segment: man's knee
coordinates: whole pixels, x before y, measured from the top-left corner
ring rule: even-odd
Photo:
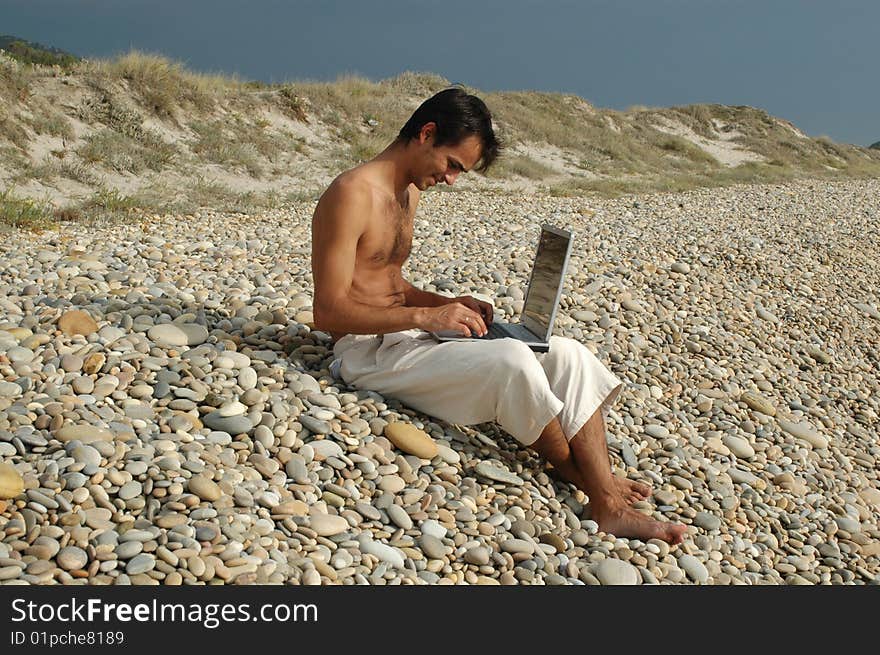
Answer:
[[[581,362],[584,355],[582,351],[586,347],[572,338],[553,336],[550,341],[550,347],[543,359],[543,364],[546,369],[556,371],[563,370],[572,366],[576,366]]]
[[[499,373],[508,377],[534,374],[541,370],[532,350],[523,342],[515,339],[505,339],[497,341],[498,351],[495,361]]]

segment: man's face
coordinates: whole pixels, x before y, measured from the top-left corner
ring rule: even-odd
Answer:
[[[444,182],[451,186],[455,181],[460,173],[469,171],[479,162],[482,151],[482,145],[477,135],[469,135],[456,145],[434,146],[435,127],[433,123],[429,123],[422,127],[419,137],[419,143],[421,155],[420,165],[416,171],[414,182],[421,192],[439,183]]]

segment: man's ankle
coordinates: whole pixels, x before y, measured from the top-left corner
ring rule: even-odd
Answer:
[[[624,508],[626,504],[624,503],[622,498],[618,492],[614,489],[604,489],[600,491],[588,494],[591,507],[594,513],[603,513],[614,512]]]

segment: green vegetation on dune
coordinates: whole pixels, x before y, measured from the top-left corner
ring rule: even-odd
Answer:
[[[79,57],[57,48],[46,46],[9,35],[0,35],[0,50],[4,50],[9,56],[23,63],[49,66],[56,65],[64,69],[70,69],[80,61]]]
[[[42,202],[29,198],[19,197],[13,193],[12,187],[0,192],[0,226],[31,229],[32,230],[44,228],[51,224],[51,210],[47,203]]]

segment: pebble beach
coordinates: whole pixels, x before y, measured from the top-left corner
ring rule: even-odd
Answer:
[[[586,344],[625,385],[608,418],[608,445],[616,474],[651,484],[652,496],[634,506],[648,516],[689,525],[684,545],[613,537],[590,519],[589,499],[494,424],[451,426],[371,391],[352,388],[330,374],[330,336],[311,328],[310,220],[315,201],[292,204],[257,217],[204,211],[192,215],[156,216],[100,227],[69,223],[44,233],[7,232],[0,243],[0,584],[258,584],[747,585],[880,583],[880,379],[880,179],[745,186],[607,199],[469,191],[425,193],[417,213],[412,253],[403,273],[414,285],[449,296],[471,294],[493,302],[497,320],[518,319],[541,223],[572,229],[576,238],[555,332]]]

